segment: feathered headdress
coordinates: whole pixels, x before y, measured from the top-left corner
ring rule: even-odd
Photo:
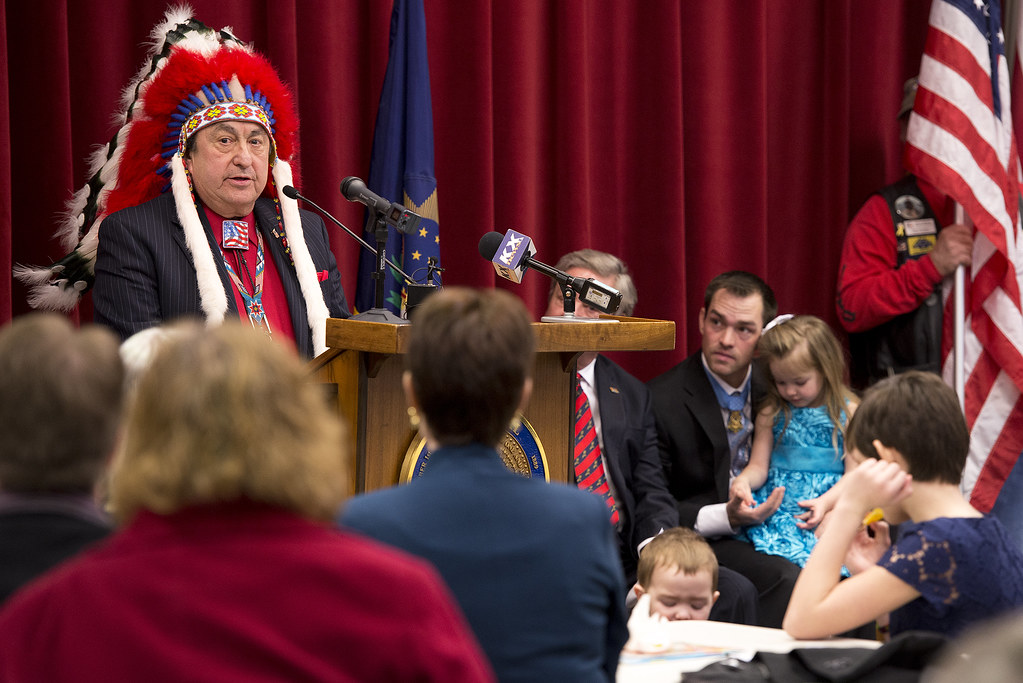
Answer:
[[[171,8],[151,34],[149,58],[122,94],[121,126],[111,141],[91,155],[90,179],[70,200],[57,235],[71,252],[50,267],[15,267],[15,276],[30,286],[29,303],[36,308],[69,311],[92,285],[101,222],[109,213],[148,201],[165,192],[173,191],[177,210],[197,272],[203,311],[212,325],[223,321],[228,301],[196,209],[182,159],[188,138],[207,124],[220,120],[249,120],[266,127],[271,139],[270,162],[273,170],[262,193],[279,202],[283,226],[309,316],[315,354],[325,349],[324,328],[328,313],[304,239],[296,200],[278,194],[277,187],[294,184],[290,161],[296,151],[297,122],[292,95],[268,61],[234,36],[230,28],[213,30],[193,18],[188,7]]]

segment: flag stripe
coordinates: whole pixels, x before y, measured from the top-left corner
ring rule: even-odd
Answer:
[[[921,116],[927,117],[917,125],[925,126],[931,133],[926,139],[933,139],[936,157],[947,156],[952,159],[965,151],[969,152],[977,168],[975,173],[982,174],[970,176],[985,189],[985,196],[989,196],[993,206],[1000,202],[1004,203],[1005,199],[1001,185],[994,180],[1004,176],[1004,169],[996,151],[990,144],[991,137],[981,133],[966,113],[950,104],[931,91],[922,91],[917,93]],[[1014,207],[1006,207],[1007,216]]]
[[[932,37],[936,35],[948,37],[966,48],[972,56],[972,60],[986,75],[990,80],[990,60],[988,42],[971,16],[963,12],[957,11],[935,11],[932,4],[932,10],[929,20],[929,24],[934,30],[928,32],[927,41],[925,48],[925,56],[933,54],[929,48],[933,44]],[[951,9],[953,5],[949,5],[941,9]]]
[[[985,404],[985,400],[989,395],[995,381],[1000,374],[1000,370],[993,358],[981,349],[981,353],[974,358],[970,365],[972,369],[968,376],[965,389],[966,399],[965,413],[968,424],[976,424],[980,413]]]
[[[1023,402],[1020,398],[1020,392],[1003,372],[993,387],[971,435],[971,441],[978,440],[976,452],[988,453],[980,465],[979,473],[973,488],[972,502],[982,509],[989,510],[993,507],[999,491],[1011,472],[1023,448]]]
[[[1023,449],[1023,314],[1020,307],[1019,210],[1021,171],[1013,130],[1013,111],[1023,114],[1010,93],[1009,69],[1005,58],[999,3],[988,0],[933,0],[916,101],[907,136],[906,166],[962,205],[975,228],[972,269],[964,292],[967,303],[964,360],[967,376],[963,407],[970,434],[970,451],[963,475],[963,488],[978,509],[990,512]],[[953,382],[951,353],[943,364],[946,381]],[[1013,83],[1021,82],[1020,69],[1014,69]]]
[[[966,161],[957,161],[957,155],[968,154],[968,150],[956,139],[943,130],[937,128],[929,141],[906,151],[907,162],[919,176],[939,180],[934,186],[954,191],[956,198],[964,207],[974,223],[984,220],[1000,223],[987,207],[992,204],[995,212],[1001,211],[1003,220],[1008,220],[1001,196],[993,196],[999,190],[993,188],[989,178],[973,162],[972,156]],[[929,132],[930,124],[922,122],[918,127],[928,129],[922,132]],[[955,166],[958,162],[960,168],[957,173]]]
[[[975,30],[975,23],[956,11],[942,11],[943,6],[938,6],[936,12],[932,12],[932,27],[935,13],[939,16],[938,30],[929,32],[921,65],[921,78],[930,84],[938,94],[968,111],[977,113],[972,117],[979,130],[992,134],[990,138],[993,142],[1003,128],[991,119],[989,112],[1004,109],[1003,102],[995,93],[1009,90],[1003,60],[1000,67],[992,71],[985,37]],[[1010,138],[1004,138],[1001,145],[994,145],[999,149],[1003,147],[1007,155]],[[949,72],[937,73],[944,66]],[[972,92],[963,91],[964,86],[971,88]],[[998,111],[998,118],[1002,118],[1003,111]],[[940,51],[932,53],[931,47]],[[993,77],[993,72],[998,78],[997,82]]]
[[[963,102],[979,129],[993,129],[985,114],[989,114],[993,107],[993,96],[989,72],[974,60],[972,55],[963,44],[951,36],[940,32],[931,32],[928,37],[925,53],[921,63],[921,72],[929,74],[934,85],[934,92],[950,102]],[[969,88],[974,92],[968,93],[962,92],[962,88]],[[914,110],[920,111],[920,107],[914,106]]]

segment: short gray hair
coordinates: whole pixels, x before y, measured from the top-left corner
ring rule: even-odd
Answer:
[[[626,264],[620,258],[608,253],[592,249],[582,249],[564,254],[558,261],[555,268],[565,271],[571,268],[580,268],[589,270],[597,274],[600,281],[619,290],[622,295],[622,301],[617,314],[624,316],[631,316],[638,299],[636,289]],[[559,291],[557,283],[553,281],[549,292],[548,301]]]

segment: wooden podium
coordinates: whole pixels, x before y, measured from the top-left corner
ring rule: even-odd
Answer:
[[[350,493],[359,493],[396,484],[407,452],[419,435],[410,428],[401,382],[404,358],[412,326],[328,318],[326,332],[327,351],[311,361],[311,368],[316,378],[327,386],[329,396],[336,401],[337,410],[349,427],[349,451],[354,458],[351,468]],[[675,343],[675,322],[636,318],[601,316],[606,322],[584,323],[534,323],[537,351],[533,374],[533,394],[523,415],[536,434],[547,460],[548,477],[553,481],[570,481],[572,439],[571,410],[576,358],[583,351],[671,350]]]

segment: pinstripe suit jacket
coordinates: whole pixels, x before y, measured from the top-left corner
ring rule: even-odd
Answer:
[[[141,330],[181,317],[203,317],[196,273],[176,211],[173,196],[168,192],[148,202],[113,213],[103,221],[97,254],[93,292],[95,322],[109,326],[124,339]],[[281,278],[291,315],[297,349],[306,357],[313,355],[312,341],[306,309],[294,268],[279,241],[270,234],[267,226],[276,223],[276,213],[271,199],[259,198],[254,209],[256,220]],[[348,318],[349,313],[334,255],[331,251],[324,223],[318,216],[303,209],[300,213],[308,251],[318,272],[327,271],[328,278],[319,283],[331,317]],[[238,313],[229,276],[220,258],[214,258],[227,298],[227,318],[237,317]],[[218,244],[207,226],[206,238],[214,255],[219,252]]]

